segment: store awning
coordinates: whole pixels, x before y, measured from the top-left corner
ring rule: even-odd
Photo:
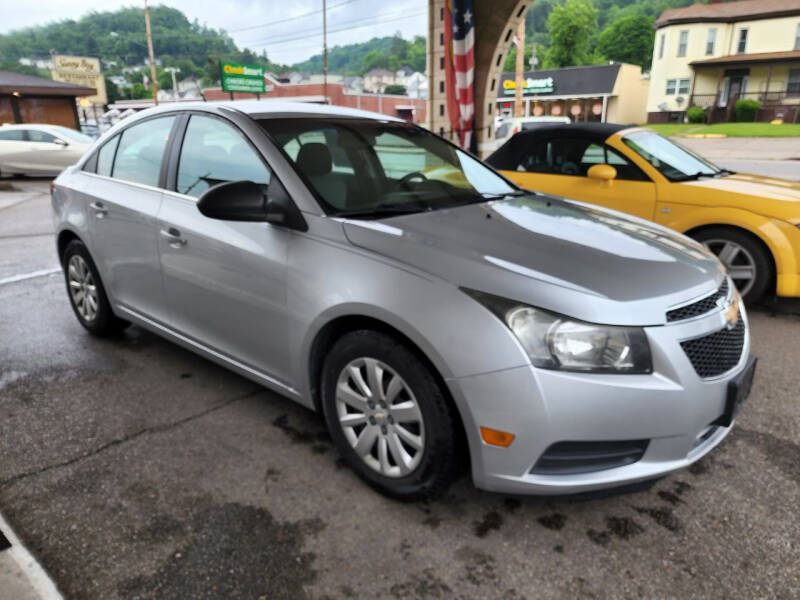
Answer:
[[[59,82],[36,76],[4,70],[0,70],[0,94],[14,94],[44,96],[68,96],[77,97],[92,96],[97,94],[97,90],[94,88]]]
[[[800,50],[793,51],[775,52],[729,55],[693,62],[689,64],[696,68],[721,66],[751,64],[764,64],[788,62],[800,62]]]

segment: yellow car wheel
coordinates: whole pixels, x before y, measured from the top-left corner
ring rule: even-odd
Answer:
[[[768,251],[761,242],[746,233],[734,228],[720,226],[705,228],[691,235],[696,240],[701,243],[718,257],[725,266],[745,302],[750,303],[757,301],[763,297],[774,279],[774,271],[772,259]]]

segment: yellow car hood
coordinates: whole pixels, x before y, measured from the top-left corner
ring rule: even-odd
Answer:
[[[800,218],[800,182],[751,174],[738,173],[733,175],[706,179],[678,184],[686,193],[690,190],[697,193],[686,194],[693,204],[706,204],[710,202],[716,205],[740,208],[774,218],[793,221]]]

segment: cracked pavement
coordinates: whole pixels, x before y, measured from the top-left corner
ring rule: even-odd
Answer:
[[[641,491],[587,496],[579,499],[515,497],[480,492],[463,476],[439,501],[403,505],[376,495],[341,465],[319,418],[298,405],[134,326],[116,341],[90,338],[73,318],[59,273],[0,285],[0,510],[68,599],[190,598],[420,598],[703,597],[794,598],[800,596],[800,404],[796,390],[800,365],[800,316],[760,308],[751,312],[754,351],[761,358],[753,392],[731,436],[706,459]],[[56,264],[50,226],[47,181],[21,180],[18,186],[31,190],[26,199],[0,210],[0,277],[50,268]]]

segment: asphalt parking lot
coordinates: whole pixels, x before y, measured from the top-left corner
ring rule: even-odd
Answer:
[[[67,598],[109,599],[116,598],[508,598],[698,597],[795,598],[800,596],[800,412],[800,312],[795,305],[751,310],[753,351],[760,359],[754,390],[731,435],[708,458],[641,491],[571,499],[504,496],[477,491],[464,476],[441,499],[427,504],[400,504],[376,495],[341,465],[319,418],[297,405],[135,326],[114,342],[89,337],[73,317],[56,264],[46,180],[19,180],[14,184],[26,193],[0,192],[0,511]]]

